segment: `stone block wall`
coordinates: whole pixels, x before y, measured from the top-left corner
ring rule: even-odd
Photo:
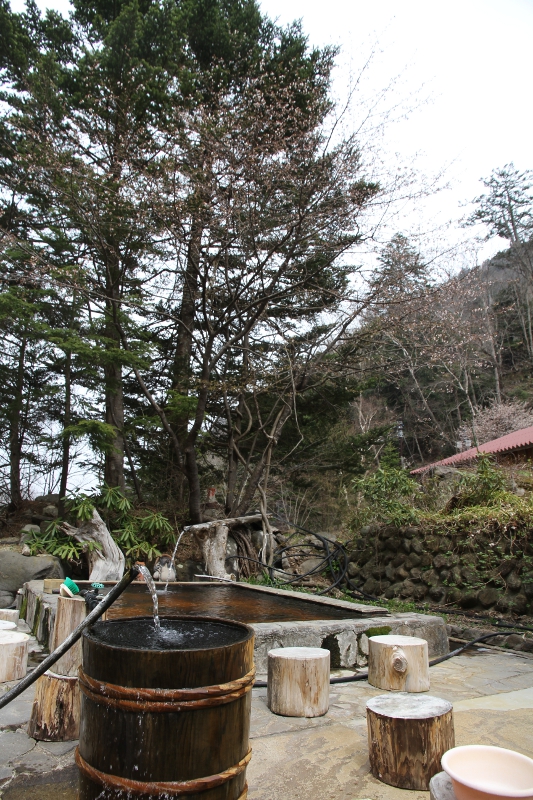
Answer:
[[[479,532],[450,534],[427,533],[418,527],[374,526],[363,528],[349,557],[350,563],[348,573],[352,581],[370,595],[390,599],[395,598],[439,605],[444,603],[467,609],[492,609],[519,614],[533,614],[533,547],[524,536],[518,538],[514,530],[504,537]]]

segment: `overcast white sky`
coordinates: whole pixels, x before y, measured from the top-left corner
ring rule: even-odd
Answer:
[[[414,157],[417,170],[431,177],[445,168],[449,189],[415,207],[407,206],[393,224],[396,229],[410,232],[418,228],[424,233],[437,221],[441,227],[446,220],[456,220],[468,210],[460,206],[482,192],[480,178],[489,176],[493,169],[512,161],[521,170],[533,167],[531,152],[531,43],[533,39],[533,0],[323,0],[261,0],[262,11],[284,24],[300,18],[312,45],[334,44],[341,48],[334,84],[335,94],[345,96],[351,75],[356,75],[374,47],[376,52],[363,87],[366,97],[374,95],[400,74],[400,82],[382,105],[383,110],[398,101],[413,109],[407,119],[389,125],[380,144],[392,165],[397,157],[408,164]],[[68,0],[37,0],[41,7],[54,7],[64,13],[68,7]],[[504,242],[493,242],[481,250],[482,257],[504,247]],[[465,235],[452,221],[447,234],[454,240]],[[351,125],[358,123],[358,105],[356,100],[349,119]],[[12,0],[14,10],[23,10],[23,0]]]

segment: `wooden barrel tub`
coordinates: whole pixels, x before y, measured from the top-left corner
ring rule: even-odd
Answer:
[[[254,670],[253,661],[254,631],[242,623],[206,617],[161,617],[161,633],[157,634],[151,617],[140,617],[98,622],[83,634],[83,663],[80,673],[81,703],[80,739],[76,759],[80,772],[79,800],[124,800],[128,798],[183,798],[187,800],[243,800],[247,797],[246,768],[251,756],[249,744],[249,723]]]

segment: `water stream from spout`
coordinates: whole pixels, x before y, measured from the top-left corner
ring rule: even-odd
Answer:
[[[185,532],[185,530],[183,530],[178,537],[172,554],[171,561],[171,568],[174,567],[176,554],[178,547],[182,537]],[[169,580],[168,579],[165,585],[164,589],[165,593],[168,589]]]
[[[146,566],[138,565],[139,570],[144,578],[151,595],[153,604],[153,611],[154,625],[158,630],[160,627],[160,622],[158,612],[158,598],[155,584],[151,574]]]

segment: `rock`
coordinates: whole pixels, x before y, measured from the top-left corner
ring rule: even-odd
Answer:
[[[386,569],[383,565],[379,565],[374,568],[372,572],[372,576],[378,580],[381,580],[386,574]]]
[[[35,502],[51,504],[55,504],[59,502],[60,498],[59,494],[47,494],[45,495],[36,497],[34,501]]]
[[[446,593],[444,588],[438,585],[434,585],[429,588],[429,594],[432,600],[436,602],[443,602]]]
[[[458,567],[454,567],[451,571],[451,579],[457,586],[461,587],[463,583],[461,571]]]
[[[533,577],[530,577],[526,582],[525,578],[522,583],[522,589],[527,598],[533,598]]]
[[[18,537],[6,537],[8,538],[4,538],[0,539],[0,544],[5,546],[6,545],[16,545],[20,542]]]
[[[496,588],[487,587],[486,588],[478,592],[477,598],[480,604],[485,608],[495,605],[498,601],[500,594]]]
[[[462,597],[462,593],[459,589],[454,587],[448,590],[447,595],[447,602],[452,603],[456,605],[459,604]]]
[[[57,506],[45,506],[43,509],[43,515],[46,517],[50,517],[50,519],[54,519],[58,516],[59,512],[57,508]]]
[[[411,542],[411,547],[412,553],[414,553],[418,555],[418,556],[422,556],[424,552],[424,547],[422,543],[417,539],[413,539]]]
[[[364,584],[362,588],[364,592],[371,595],[375,595],[380,589],[380,584],[374,578],[370,577]]]
[[[391,599],[400,596],[403,584],[401,583],[395,583],[389,587],[385,592],[385,598]]]
[[[446,555],[439,553],[433,560],[433,564],[436,569],[440,569],[445,568],[449,569],[453,565],[451,556]]]
[[[422,579],[425,584],[429,586],[433,586],[437,585],[439,581],[439,577],[437,573],[433,570],[428,570],[422,574]]]
[[[27,524],[20,530],[20,541],[19,539],[20,544],[24,544],[26,542],[30,539],[32,534],[40,534],[40,526],[32,524]]]
[[[386,568],[385,571],[385,577],[390,581],[394,581],[395,577],[395,573],[396,571],[393,565],[389,563]],[[533,582],[532,585],[533,587]]]
[[[415,567],[419,567],[421,563],[421,557],[415,553],[413,551],[409,556],[405,563],[405,567],[408,569]]]
[[[510,600],[509,605],[509,610],[514,613],[519,614],[524,614],[527,608],[528,601],[525,594],[517,594]]]
[[[0,608],[4,609],[10,607],[14,602],[15,598],[15,594],[4,590],[0,590]]]
[[[478,597],[477,593],[473,592],[465,592],[461,594],[458,604],[462,607],[466,609],[475,607],[478,602]]]
[[[357,565],[353,562],[349,562],[347,571],[349,578],[355,578],[359,576],[359,569]]]
[[[514,633],[505,637],[504,646],[513,649],[522,649],[522,645],[524,644],[524,639],[519,635]]]
[[[0,552],[0,591],[16,592],[25,583],[32,580],[38,580],[46,578],[64,578],[65,574],[60,561],[55,557],[51,555],[27,557],[13,551],[6,550]]]
[[[317,572],[312,574],[317,575],[326,568],[327,564],[323,558],[311,557],[306,559],[302,562],[298,568],[298,572],[300,575],[317,570]]]
[[[24,543],[21,549],[21,555],[26,556],[31,556],[31,551],[30,546],[26,543]]]
[[[427,540],[427,548],[430,552],[437,553],[439,550],[440,546],[440,542],[438,538],[432,538]]]
[[[421,555],[420,567],[427,567],[432,565],[432,558],[430,554],[429,553],[425,553]]]
[[[414,568],[410,570],[410,578],[414,581],[420,581],[421,579],[422,574],[420,570],[416,567],[414,567]]]
[[[400,596],[405,597],[412,597],[416,591],[416,587],[414,583],[410,580],[403,580],[402,587],[400,592]]]
[[[477,572],[471,567],[463,567],[461,570],[462,577],[467,584],[471,584],[476,582],[478,578]]]
[[[411,551],[411,541],[407,538],[405,538],[402,543],[402,546],[405,553],[409,554]]]
[[[374,523],[369,525],[363,526],[360,531],[361,536],[366,536],[376,534],[380,532],[380,526]]]
[[[409,573],[408,572],[403,565],[400,565],[396,570],[395,574],[397,579],[402,580],[404,580],[409,577]]]
[[[48,531],[49,526],[52,524],[52,520],[48,519],[41,522],[39,528],[40,526],[40,531],[43,535],[44,534]]]
[[[501,562],[498,568],[498,570],[501,576],[504,577],[506,576],[514,570],[516,566],[516,559],[509,559]]]
[[[501,595],[498,599],[496,606],[497,610],[503,613],[507,612],[509,608],[509,597],[505,595]]]
[[[420,528],[415,526],[403,526],[400,530],[403,535],[408,538],[412,538],[420,534]]]
[[[522,585],[522,583],[519,577],[515,572],[511,572],[506,579],[506,583],[508,588],[513,591],[516,591],[520,589]]]
[[[423,600],[426,595],[429,589],[423,584],[416,584],[415,589],[413,595],[414,599],[419,600]]]
[[[452,573],[451,572],[451,571],[447,569],[443,569],[440,573],[440,578],[441,582],[447,584],[450,582]]]
[[[446,481],[456,479],[460,479],[463,477],[463,473],[459,470],[455,468],[443,465],[440,465],[433,468],[433,476],[441,480]]]

